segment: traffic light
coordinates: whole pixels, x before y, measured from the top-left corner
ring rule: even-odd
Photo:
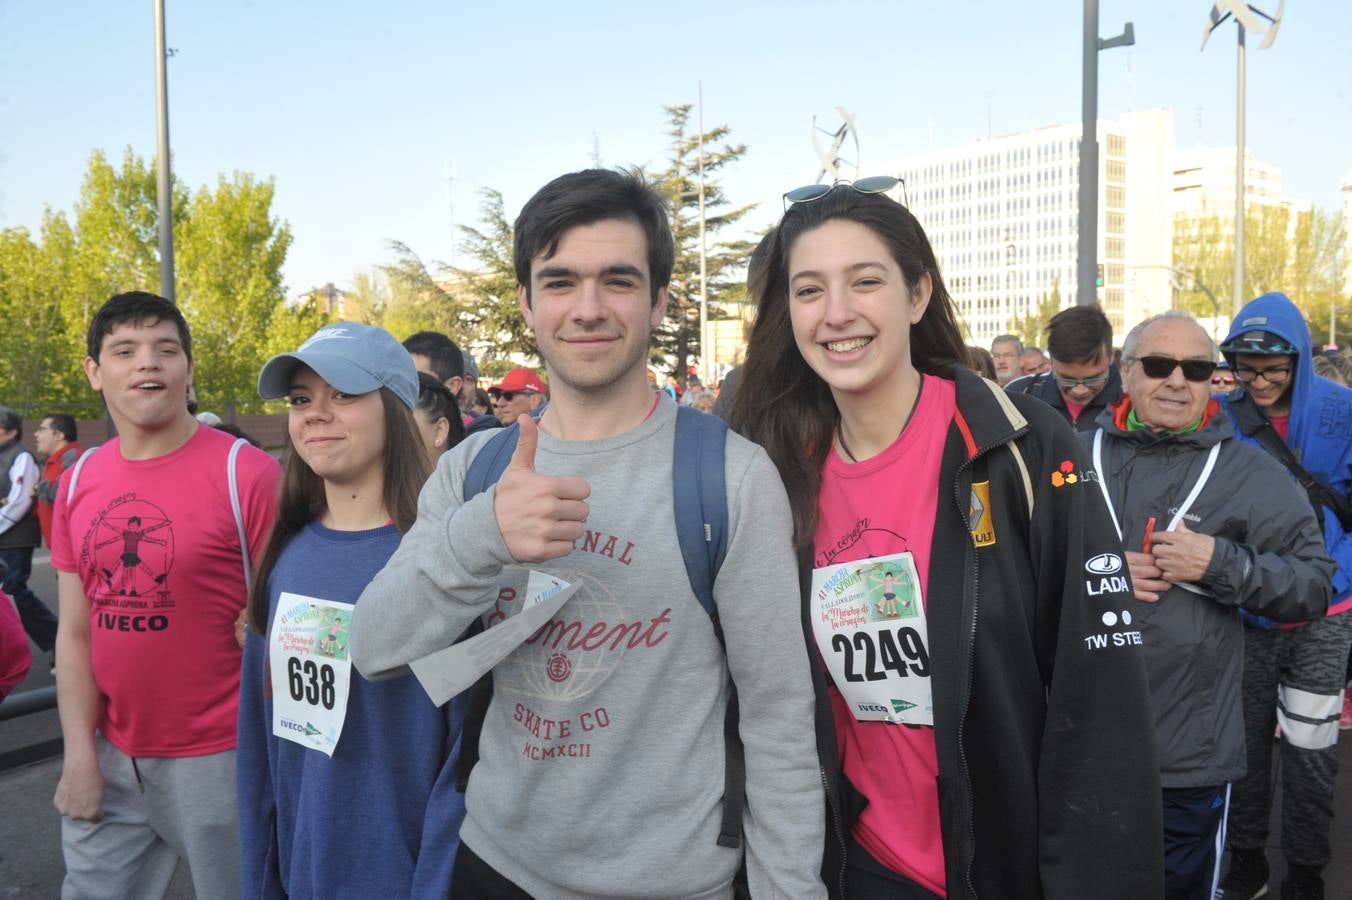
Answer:
[[[1104,268],[1103,264],[1097,264],[1096,269],[1096,276],[1095,287],[1101,287],[1104,285]]]

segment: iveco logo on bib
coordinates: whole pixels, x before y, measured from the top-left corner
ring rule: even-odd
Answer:
[[[857,709],[861,712],[888,713],[888,709],[883,705],[875,703],[861,703],[856,705]]]
[[[1086,571],[1093,574],[1102,575],[1110,575],[1120,571],[1122,564],[1121,558],[1117,555],[1112,553],[1103,553],[1089,559],[1085,564]]]

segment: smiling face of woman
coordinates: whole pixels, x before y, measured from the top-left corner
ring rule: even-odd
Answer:
[[[344,485],[380,482],[386,441],[385,417],[379,391],[358,395],[346,394],[334,388],[307,366],[298,365],[293,373],[287,396],[289,406],[288,431],[293,445],[302,459],[317,475],[328,483]]]
[[[789,308],[795,342],[804,360],[828,384],[839,400],[842,395],[857,395],[899,384],[911,367],[910,330],[922,318],[931,293],[929,276],[922,276],[913,292],[885,243],[868,226],[848,220],[831,220],[799,236],[788,256]]]

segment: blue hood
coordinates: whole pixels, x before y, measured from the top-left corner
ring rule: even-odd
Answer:
[[[1299,350],[1295,366],[1287,444],[1307,471],[1345,497],[1352,496],[1352,389],[1315,375],[1310,334],[1302,313],[1287,296],[1279,292],[1270,292],[1248,303],[1238,314],[1226,341],[1253,330],[1267,331],[1287,341]],[[1345,534],[1332,511],[1324,510],[1326,548],[1339,567],[1334,579],[1334,596],[1330,606],[1330,615],[1352,607],[1352,533]],[[1243,392],[1241,388],[1224,398],[1226,406]],[[1237,433],[1241,440],[1254,444],[1251,438]],[[1234,366],[1233,354],[1225,353],[1227,360]]]

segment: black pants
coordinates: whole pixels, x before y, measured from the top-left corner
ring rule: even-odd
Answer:
[[[499,873],[469,849],[462,839],[456,856],[449,900],[534,900],[530,895]]]
[[[1212,787],[1190,788],[1166,788],[1162,790],[1165,864],[1165,900],[1210,900],[1218,884],[1219,862],[1225,839],[1225,824],[1229,798],[1228,784]]]
[[[13,548],[0,548],[0,559],[9,569],[2,582],[3,589],[14,601],[26,632],[42,652],[50,653],[54,650],[57,630],[57,618],[40,598],[33,593],[28,586],[28,580],[31,574],[33,547],[17,547]]]

